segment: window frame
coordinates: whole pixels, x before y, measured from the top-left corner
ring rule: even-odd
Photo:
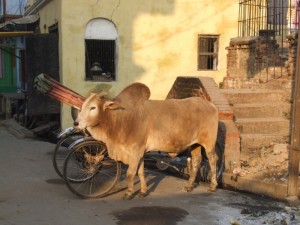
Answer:
[[[85,50],[85,80],[95,82],[112,82],[117,80],[117,76],[118,72],[117,70],[118,60],[118,33],[115,24],[111,21],[107,19],[103,18],[94,18],[88,22],[85,32],[84,44]],[[99,50],[95,50],[94,53],[90,51],[91,49],[92,42],[95,42],[95,47]],[[109,55],[109,59],[107,61],[103,59],[104,55]],[[100,59],[102,62],[106,61],[105,65],[101,65]],[[102,44],[107,41],[108,47]],[[108,49],[111,48],[111,51]],[[89,61],[93,60],[94,62]],[[86,43],[91,42],[88,44]]]
[[[116,80],[116,44],[115,40],[109,40],[89,39],[85,39],[85,68],[86,80],[91,81],[96,81],[107,82]],[[97,51],[92,52],[91,48],[94,46],[97,46]],[[98,68],[98,71],[93,70],[93,68]],[[107,57],[105,60],[105,54]]]
[[[197,65],[197,70],[200,71],[216,71],[218,70],[219,62],[219,47],[220,35],[216,34],[198,34],[198,38]],[[215,39],[212,46],[205,46],[206,48],[204,51],[202,48],[201,40],[204,39],[208,42],[212,39]],[[206,60],[207,58],[205,69],[203,66],[204,64],[201,58],[202,58],[207,56]],[[206,51],[209,47],[214,50],[210,51]]]

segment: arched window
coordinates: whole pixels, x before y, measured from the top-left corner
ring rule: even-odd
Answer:
[[[99,81],[112,81],[116,80],[117,56],[117,44],[118,36],[116,28],[114,24],[110,21],[106,19],[101,18],[97,18],[89,21],[86,28],[85,33],[85,50],[86,80]]]

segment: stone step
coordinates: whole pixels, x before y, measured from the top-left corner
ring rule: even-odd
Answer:
[[[281,90],[261,89],[221,89],[221,93],[228,99],[229,103],[233,105],[239,103],[261,103],[280,102],[289,102],[291,97],[289,93],[285,91]]]
[[[271,103],[257,103],[235,104],[233,107],[234,114],[236,118],[252,118],[271,117],[282,117],[288,119],[290,118],[291,103],[276,103],[269,102]]]
[[[268,117],[264,118],[250,118],[236,119],[235,123],[239,131],[244,134],[272,134],[281,135],[288,134],[290,129],[290,121],[287,119],[282,118],[278,117]]]
[[[223,79],[222,86],[225,89],[270,89],[275,90],[273,89],[284,90],[290,92],[291,92],[291,88],[293,87],[293,83],[292,79],[288,76],[286,74],[286,70],[283,74],[278,72],[276,76],[271,75],[269,76],[263,73],[262,72],[262,77],[260,73],[254,78],[250,78],[230,77],[226,77]],[[267,77],[268,79],[265,78]]]
[[[275,135],[265,134],[242,134],[240,135],[241,139],[241,147],[243,154],[251,153],[248,151],[252,151],[259,148],[268,147],[273,143],[288,143],[289,139],[289,134],[287,133],[285,134],[279,134]]]
[[[253,78],[247,79],[249,78],[233,77],[225,77],[223,78],[222,87],[225,89],[256,89],[260,87],[260,83],[259,78]]]

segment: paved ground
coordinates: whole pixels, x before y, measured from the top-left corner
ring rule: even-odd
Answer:
[[[284,203],[272,200],[259,196],[246,194],[219,189],[216,193],[207,193],[203,184],[195,189],[192,193],[184,193],[182,189],[186,181],[179,178],[152,170],[147,170],[147,180],[150,187],[150,195],[143,199],[135,198],[129,201],[122,200],[123,189],[125,185],[122,181],[117,187],[118,192],[103,199],[86,200],[80,199],[69,191],[63,181],[56,174],[52,166],[51,156],[54,148],[54,144],[33,139],[18,138],[8,132],[4,127],[0,125],[0,169],[1,173],[0,180],[0,225],[80,225],[84,224],[91,225],[97,224],[142,225],[146,224],[157,225],[180,225],[201,224],[205,225],[248,224],[300,224],[299,209],[286,207]],[[135,189],[138,190],[138,184]]]

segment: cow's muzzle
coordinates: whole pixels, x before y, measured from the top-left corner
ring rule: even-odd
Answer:
[[[80,129],[79,124],[79,123],[76,119],[73,124],[73,126],[76,130],[83,130],[81,129]]]
[[[82,122],[77,119],[73,122],[73,127],[78,130],[82,130],[80,131],[85,130],[86,130],[88,126],[87,127],[87,124]],[[88,127],[92,128],[92,126],[90,126]]]

